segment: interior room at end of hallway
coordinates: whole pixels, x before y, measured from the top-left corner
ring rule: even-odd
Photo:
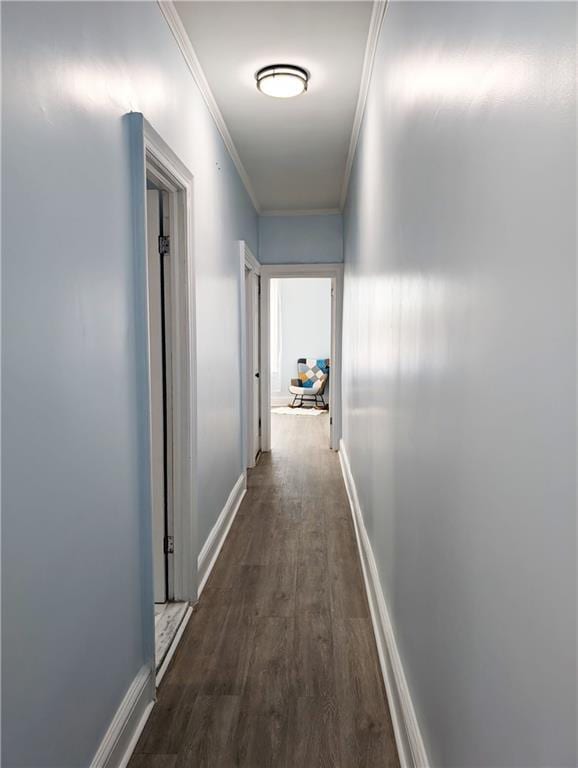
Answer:
[[[293,404],[300,407],[295,410],[328,404],[331,384],[331,278],[276,278],[271,280],[270,312],[271,370],[271,407],[276,408],[286,408]],[[303,377],[308,387],[313,377],[323,377],[327,368],[328,378],[316,403],[312,396],[306,396],[302,404],[299,398],[295,403],[295,394],[290,391],[293,380]],[[308,361],[301,365],[301,372],[299,368],[299,360]]]

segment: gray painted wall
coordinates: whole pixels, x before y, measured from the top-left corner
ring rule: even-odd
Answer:
[[[341,214],[321,214],[319,215],[275,216],[260,216],[259,221],[259,260],[264,264],[315,263],[343,262],[343,223]]]
[[[134,293],[128,139],[123,114],[140,110],[196,177],[194,214],[199,368],[200,500],[199,543],[205,540],[241,471],[239,364],[238,244],[241,237],[257,252],[257,217],[181,55],[156,3],[2,3],[3,129],[3,285],[2,494],[3,762],[8,767],[76,768],[88,765],[118,706],[147,655],[140,598],[143,543],[139,537],[148,481],[139,462],[138,429],[144,405],[137,400],[139,324]]]
[[[531,767],[576,765],[576,459],[575,447],[576,347],[576,116],[575,97],[576,7],[572,3],[389,3],[381,35],[345,215],[344,428],[345,441],[411,692],[433,766]]]

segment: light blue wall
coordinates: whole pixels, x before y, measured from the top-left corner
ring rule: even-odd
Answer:
[[[147,656],[141,601],[142,524],[148,479],[139,460],[139,427],[145,405],[137,399],[141,318],[137,316],[132,243],[128,136],[123,114],[140,110],[195,176],[194,228],[196,265],[199,383],[198,414],[202,448],[199,461],[200,543],[206,538],[240,473],[238,238],[245,238],[257,252],[257,216],[156,3],[2,3],[3,165],[2,596],[3,763],[9,767],[75,768],[88,765],[121,700]]]
[[[259,260],[264,264],[313,263],[343,262],[343,229],[342,216],[338,214],[323,214],[321,215],[275,216],[260,216],[259,221]]]
[[[568,3],[497,3],[389,2],[382,30],[345,213],[344,439],[417,715],[433,766],[527,767],[576,765],[576,124],[576,5]]]

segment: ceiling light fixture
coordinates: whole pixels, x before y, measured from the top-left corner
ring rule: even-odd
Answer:
[[[258,90],[267,95],[279,98],[289,98],[297,96],[307,91],[310,74],[304,69],[294,65],[277,64],[264,67],[257,72],[255,77]]]

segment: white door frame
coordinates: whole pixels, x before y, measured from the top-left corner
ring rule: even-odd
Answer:
[[[167,492],[172,486],[167,472],[172,471],[168,454],[169,442],[172,447],[172,436],[168,433],[172,426],[172,418],[165,418],[169,411],[169,402],[163,403],[163,341],[166,359],[171,337],[169,328],[165,327],[163,340],[163,329],[166,319],[170,320],[170,304],[165,301],[171,295],[166,289],[163,296],[163,281],[161,271],[166,272],[170,282],[168,260],[160,255],[159,242],[161,231],[169,233],[168,201],[167,194],[157,189],[147,189],[147,197],[148,299],[150,388],[149,392],[151,421],[151,485],[153,516],[153,570],[155,603],[163,603],[172,596],[173,576],[171,572],[174,558],[169,559],[165,551],[165,536],[173,534],[172,520],[168,519],[172,508],[172,501]],[[166,210],[161,218],[161,200],[166,197]],[[166,395],[172,390],[172,384],[166,376]],[[167,364],[164,373],[170,375],[171,366]]]
[[[253,424],[253,398],[249,396],[253,382],[254,363],[251,353],[247,354],[248,344],[248,335],[254,330],[247,327],[247,307],[246,303],[245,274],[246,270],[260,277],[262,267],[249,248],[246,242],[242,240],[239,243],[240,287],[240,326],[241,330],[240,349],[241,395],[241,426],[242,442],[243,472],[248,468],[255,466],[255,459],[253,455],[253,445],[249,425]],[[261,392],[263,384],[262,375],[260,371]],[[259,366],[261,372],[263,366]]]
[[[198,594],[197,553],[197,433],[196,400],[197,375],[196,354],[195,291],[193,248],[193,175],[140,113],[131,113],[125,117],[129,128],[134,204],[134,232],[136,291],[138,330],[145,338],[144,350],[137,350],[140,367],[140,394],[146,404],[143,414],[141,441],[146,448],[140,457],[141,465],[148,469],[148,492],[142,499],[143,514],[142,525],[145,545],[143,571],[143,607],[147,628],[147,649],[151,645],[154,665],[154,624],[152,546],[152,517],[150,479],[151,445],[150,381],[148,319],[147,235],[146,228],[146,184],[147,176],[168,193],[170,209],[170,233],[171,263],[170,278],[172,323],[173,463],[173,521],[174,531],[173,594],[175,600],[195,602]]]
[[[261,445],[262,452],[271,451],[271,431],[270,332],[270,279],[275,278],[331,278],[332,284],[331,353],[329,402],[330,410],[330,448],[338,451],[341,434],[341,350],[343,303],[343,263],[328,263],[326,264],[299,264],[261,265],[261,422],[262,426]]]

